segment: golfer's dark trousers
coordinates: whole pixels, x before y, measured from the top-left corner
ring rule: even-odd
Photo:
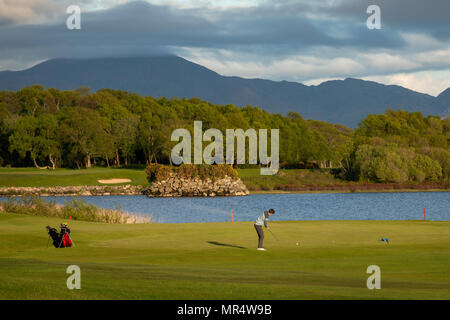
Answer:
[[[258,248],[263,248],[264,233],[263,230],[262,226],[258,225],[255,224],[254,226],[258,235]]]

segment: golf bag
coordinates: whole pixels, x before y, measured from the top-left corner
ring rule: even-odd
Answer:
[[[58,233],[56,228],[52,228],[49,226],[46,227],[49,235],[52,240],[53,244],[56,248],[63,248],[70,247],[72,246],[72,242],[70,236],[70,228],[65,224],[61,224],[60,228],[60,232]]]

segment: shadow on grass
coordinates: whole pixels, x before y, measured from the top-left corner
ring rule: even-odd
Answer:
[[[224,246],[229,247],[243,249],[248,249],[245,247],[239,246],[237,245],[222,243],[215,241],[207,241],[207,243],[214,245],[220,246]]]

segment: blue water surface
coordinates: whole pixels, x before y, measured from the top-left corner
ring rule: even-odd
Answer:
[[[253,221],[264,210],[274,208],[277,213],[270,220],[422,220],[424,216],[424,208],[427,208],[427,220],[440,221],[450,221],[450,192],[401,192],[397,193],[325,193],[303,194],[260,194],[241,197],[172,198],[149,198],[145,196],[90,196],[76,197],[100,207],[113,209],[119,207],[126,211],[140,215],[151,215],[155,222],[170,223],[203,222],[218,222],[231,221],[231,210],[233,210],[234,221]],[[73,197],[42,197],[48,200],[52,200],[62,204]]]

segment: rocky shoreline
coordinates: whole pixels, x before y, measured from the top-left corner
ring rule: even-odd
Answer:
[[[96,196],[119,195],[141,195],[144,188],[143,186],[122,185],[124,186],[66,186],[44,187],[0,187],[0,196]]]
[[[142,192],[149,197],[204,197],[227,196],[245,196],[249,194],[248,189],[240,179],[234,179],[228,176],[214,181],[210,179],[202,180],[198,178],[190,179],[180,178],[173,175],[166,180],[153,182],[148,188]]]

